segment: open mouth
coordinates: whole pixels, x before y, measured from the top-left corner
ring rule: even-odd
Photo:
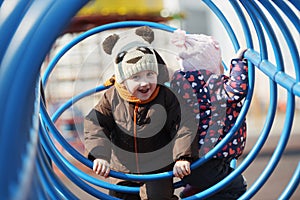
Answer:
[[[146,89],[139,89],[138,91],[145,94],[146,92],[147,94],[150,89],[148,88],[144,88]]]

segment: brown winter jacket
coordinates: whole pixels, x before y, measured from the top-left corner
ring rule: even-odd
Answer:
[[[174,94],[166,86],[161,86],[157,97],[152,101],[146,104],[138,104],[125,101],[120,97],[115,86],[111,86],[103,95],[101,99],[85,118],[85,146],[90,160],[97,158],[101,158],[109,161],[113,170],[130,173],[144,173],[161,171],[159,169],[169,170],[172,163],[179,159],[196,159],[198,155],[195,134],[196,136],[197,124],[193,117],[192,111],[188,108],[181,108],[179,102]],[[135,119],[137,125],[134,126]]]

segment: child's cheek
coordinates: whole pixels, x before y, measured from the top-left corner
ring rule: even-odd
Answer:
[[[131,80],[126,80],[125,83],[125,85],[128,91],[132,94],[137,90],[138,86],[139,83]]]

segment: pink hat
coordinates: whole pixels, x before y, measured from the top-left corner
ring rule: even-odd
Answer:
[[[182,60],[183,71],[197,70],[202,69],[208,70],[216,74],[220,74],[220,66],[222,61],[221,54],[221,50],[218,42],[211,36],[206,35],[202,34],[187,34],[184,30],[177,29],[173,34],[171,42],[180,49],[179,56]]]

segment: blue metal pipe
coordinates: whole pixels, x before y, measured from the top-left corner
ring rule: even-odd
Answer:
[[[85,39],[97,33],[102,32],[108,30],[121,28],[132,27],[143,26],[147,26],[163,30],[170,32],[174,31],[176,29],[166,25],[153,22],[143,21],[125,21],[123,22],[116,22],[99,26],[89,30],[81,34],[75,38],[69,43],[62,48],[49,63],[42,78],[42,81],[45,88],[46,85],[49,77],[55,66],[62,56],[73,47],[80,42]]]
[[[295,12],[284,2],[286,1],[278,0],[272,0],[277,6],[279,8],[282,10],[283,14],[285,14],[293,24],[298,31],[299,33],[300,31],[300,23],[299,16],[297,16]],[[299,2],[298,3],[299,5]],[[299,10],[298,11],[299,13]]]
[[[47,140],[49,145],[49,147],[54,153],[60,161],[66,165],[68,169],[69,169],[76,175],[82,179],[83,179],[93,184],[103,188],[108,189],[114,190],[120,192],[138,193],[139,192],[139,188],[137,187],[129,187],[111,184],[101,180],[95,178],[86,174],[77,168],[66,159],[57,149],[53,143],[49,135],[42,132]],[[44,111],[42,112],[43,114],[42,115],[44,118]],[[77,155],[74,155],[75,158],[77,158]],[[49,128],[50,130],[52,129],[50,128]],[[45,128],[44,131],[46,131]]]
[[[72,1],[72,6],[65,10],[63,5],[70,4],[71,1],[28,1],[24,0],[15,8],[7,9],[17,1],[8,1],[1,5],[1,19],[5,19],[5,23],[1,23],[1,31],[8,25],[6,20],[10,20],[12,27],[8,27],[9,33],[5,32],[2,38],[7,38],[8,43],[5,41],[1,42],[3,49],[3,55],[1,55],[0,80],[0,111],[1,115],[6,117],[1,118],[0,135],[0,158],[11,165],[0,165],[1,178],[0,183],[1,187],[0,192],[2,198],[9,199],[21,196],[25,198],[29,197],[34,198],[38,193],[34,194],[33,191],[37,191],[41,186],[38,188],[31,188],[26,186],[36,186],[37,180],[32,175],[35,165],[34,161],[36,154],[36,147],[38,124],[37,116],[39,109],[39,91],[37,91],[39,78],[39,69],[44,58],[56,36],[55,33],[59,32],[71,16],[77,12],[78,5],[83,5],[84,1]],[[53,19],[57,17],[61,20],[50,20],[51,14]],[[13,13],[5,15],[8,11],[13,11]],[[47,34],[47,40],[44,39]]]
[[[297,167],[289,183],[278,199],[281,200],[283,200],[290,199],[292,195],[296,190],[300,183],[300,162],[299,162]]]
[[[104,90],[108,88],[109,87],[103,86],[105,85],[101,85],[97,87],[86,91],[77,95],[66,101],[63,105],[58,108],[52,116],[51,119],[54,124],[63,113],[65,111],[77,102],[83,98],[93,94]]]
[[[300,10],[300,5],[298,0],[289,0],[289,2],[291,2],[295,7],[296,8],[297,8],[299,12]]]
[[[49,187],[53,187],[53,189],[57,190],[58,196],[62,198],[63,199],[78,199],[61,181],[56,175],[54,172],[52,167],[49,162],[48,157],[46,154],[46,153],[41,144],[39,142],[38,147],[38,153],[37,157],[38,161],[37,169],[43,174],[42,176],[46,178],[46,183],[42,184],[46,187],[45,188],[47,192]]]
[[[18,0],[14,1],[6,1],[1,5],[0,10],[0,33],[1,37],[0,54],[0,64],[2,60],[2,59],[9,44],[14,34],[14,33],[18,27],[20,22],[22,21],[22,18],[32,3],[32,1],[21,0]]]
[[[57,154],[55,153],[51,147],[51,145],[49,139],[46,138],[46,136],[42,130],[39,130],[40,134],[39,134],[41,141],[41,143],[50,157],[60,170],[73,182],[85,191],[92,195],[93,196],[102,199],[117,199],[119,198],[114,198],[104,193],[103,193],[92,187],[83,181],[77,176],[68,168],[64,162],[60,162],[60,159],[59,159]],[[43,127],[43,130],[46,130],[46,128],[42,122],[40,123],[41,127]]]
[[[240,1],[243,6],[249,15],[254,26],[255,30],[257,34],[259,45],[260,53],[260,57],[259,62],[253,63],[257,66],[258,66],[258,63],[260,63],[262,59],[268,59],[268,57],[267,46],[265,37],[261,24],[260,24],[258,19],[256,16],[255,12],[248,6],[243,2],[245,1]],[[232,1],[235,2],[237,1]]]
[[[56,185],[52,185],[50,179],[49,175],[48,177],[48,172],[46,172],[46,170],[43,165],[44,164],[40,157],[36,162],[37,168],[37,175],[39,176],[41,183],[42,184],[45,191],[45,197],[47,197],[51,199],[63,199],[63,196],[55,189]],[[38,157],[40,156],[39,154]]]
[[[39,76],[41,64],[55,39],[68,21],[87,1],[74,0],[56,1],[46,0],[42,1],[24,0],[17,0],[9,3],[0,1],[0,32],[4,39],[0,48],[0,112],[3,117],[0,128],[0,159],[5,161],[11,165],[0,165],[1,174],[0,185],[7,186],[0,188],[1,197],[8,199],[22,195],[31,199],[42,199],[66,197],[71,200],[75,197],[54,176],[53,172],[48,170],[47,161],[43,152],[37,141],[39,104]],[[246,158],[232,173],[217,184],[208,189],[190,198],[191,199],[206,197],[219,190],[232,181],[234,177],[243,172],[255,158],[263,146],[268,136],[275,116],[277,101],[277,83],[288,91],[286,120],[279,142],[270,161],[262,174],[252,186],[240,199],[251,198],[265,183],[276,167],[283,153],[288,141],[294,116],[295,96],[300,96],[300,84],[299,53],[291,34],[278,12],[268,1],[259,0],[277,23],[289,47],[295,69],[296,80],[284,72],[284,65],[280,47],[273,29],[258,5],[252,1],[240,0],[249,14],[257,32],[260,48],[260,56],[251,48],[245,53],[245,57],[266,75],[270,80],[270,94],[271,102],[265,124],[257,142]],[[71,152],[91,169],[92,163],[67,144],[53,123],[64,111],[80,99],[97,91],[96,88],[76,96],[58,109],[51,121],[44,107],[41,111],[42,118],[40,133],[40,139],[52,159],[72,181],[89,193],[99,198],[106,199],[115,199],[92,188],[79,178],[90,180],[89,177],[70,164],[54,147],[51,139],[47,137],[45,123],[67,150]],[[168,31],[173,31],[174,29],[165,25],[150,22],[134,21],[106,25],[92,29],[74,40],[56,56],[42,79],[45,85],[49,75],[56,63],[65,52],[80,41],[94,33],[115,28],[132,27],[146,25]],[[249,108],[253,92],[254,82],[254,69],[249,67],[249,82],[250,90],[238,121],[221,143],[205,156],[192,165],[192,169],[211,159],[228,142],[243,120]],[[112,171],[110,175],[121,179],[146,181],[164,178],[173,176],[172,171],[159,174],[143,175],[130,175]],[[235,33],[223,14],[211,1],[203,1],[214,11],[223,24],[236,50],[240,48]],[[289,183],[279,198],[284,199],[289,198],[299,185],[299,163]],[[299,19],[284,2],[274,0],[275,4],[279,7],[299,31]],[[268,61],[268,53],[263,32],[260,23],[262,24],[271,42],[276,61],[276,66]],[[248,26],[236,1],[230,0],[244,28]],[[244,31],[248,47],[252,45],[252,39],[247,27]],[[293,0],[289,1],[296,9],[300,10],[298,1]],[[120,191],[137,191],[136,188],[127,188],[119,187]],[[24,185],[24,179],[33,187],[29,190]],[[39,177],[30,176],[34,170],[38,170]],[[7,156],[7,151],[16,156]],[[45,187],[50,188],[50,192],[46,192]],[[11,12],[7,12],[12,4]],[[10,144],[19,144],[14,147]]]
[[[215,185],[210,188],[191,197],[185,198],[187,199],[191,199],[206,198],[219,191],[222,189],[238,176],[241,173],[233,173],[228,176],[224,178],[222,182]],[[212,150],[205,155],[206,159],[204,158],[202,162],[200,158],[195,164],[196,168],[197,167],[204,163],[206,161],[210,159],[215,155],[214,151],[218,152],[218,148],[220,150],[222,149],[224,145],[226,145],[231,138],[235,132],[240,126],[240,124],[244,118],[241,118],[241,121],[237,121],[235,125],[229,132],[225,138]],[[245,18],[238,5],[233,1],[231,1],[232,5],[234,8],[239,18],[243,28],[244,28],[245,37],[247,38],[247,44],[250,49],[253,46],[251,38],[251,36],[249,28],[245,20]],[[250,63],[249,72],[249,89],[248,94],[246,98],[246,100],[240,115],[244,115],[245,116],[247,111],[249,108],[253,93],[254,79],[254,72],[252,67]],[[216,9],[216,7],[211,5],[211,9]],[[192,164],[192,168],[193,170],[193,166]],[[239,171],[234,171],[237,172]]]
[[[216,15],[222,23],[225,29],[231,40],[236,51],[241,48],[240,47],[240,46],[236,36],[230,24],[226,18],[220,10],[212,1],[208,0],[202,0]]]
[[[287,42],[288,48],[292,57],[292,58],[294,65],[295,68],[294,68],[296,76],[296,81],[299,82],[300,80],[300,70],[299,68],[300,64],[300,60],[299,53],[296,46],[296,43],[293,38],[291,33],[290,33],[289,29],[284,21],[278,12],[272,5],[268,0],[259,0],[265,7],[272,16],[276,22],[277,26],[278,24],[279,29],[282,33],[286,42]],[[298,23],[300,23],[300,21],[298,18]]]
[[[259,177],[251,186],[240,198],[243,199],[251,199],[257,192],[265,183],[271,175],[279,162],[280,159],[283,153],[288,141],[290,134],[294,117],[295,100],[293,95],[289,93],[288,94],[287,105],[287,109],[285,121],[285,125],[283,128],[280,138],[273,154],[269,162]]]
[[[253,1],[241,0],[241,1],[246,8],[247,6],[249,10],[250,8],[255,14],[257,18],[263,26],[271,43],[275,58],[277,70],[280,71],[284,71],[284,65],[283,58],[278,40],[277,41],[276,35],[269,21],[264,14],[258,5],[254,2]],[[269,51],[266,49],[262,49],[265,50],[264,55],[267,55]],[[258,66],[260,65],[255,65]]]

